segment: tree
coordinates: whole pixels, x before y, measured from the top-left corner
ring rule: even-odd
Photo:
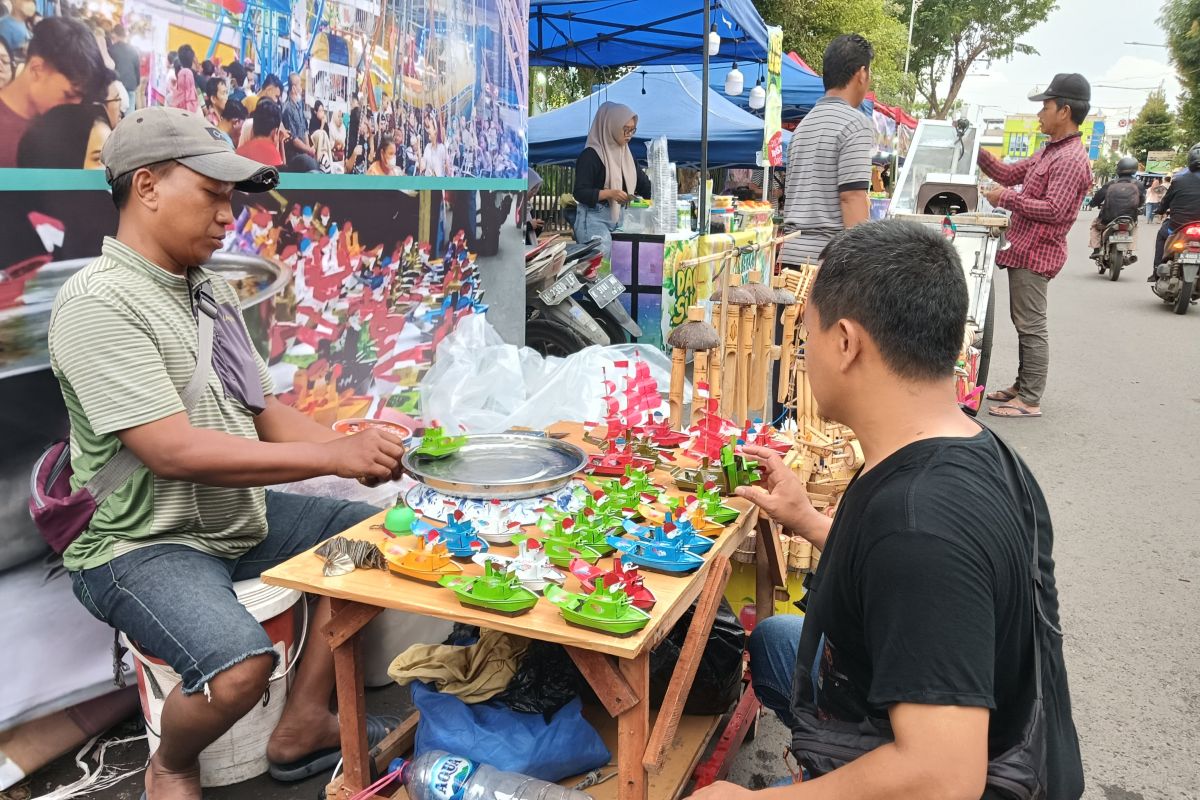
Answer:
[[[1186,148],[1200,139],[1200,0],[1168,0],[1163,6],[1159,22],[1166,35],[1172,62],[1175,66],[1183,91],[1179,99],[1179,126],[1182,137],[1178,142]]]
[[[581,67],[536,67],[530,70],[529,91],[531,110],[548,111],[565,105],[588,96],[597,85],[611,83],[622,77],[633,69],[632,67],[591,68]]]
[[[1092,170],[1093,178],[1101,183],[1105,183],[1114,177],[1116,172],[1116,165],[1119,155],[1112,153],[1103,153],[1092,163]]]
[[[1159,91],[1150,94],[1137,118],[1132,125],[1123,145],[1143,166],[1148,162],[1148,152],[1153,151],[1174,150],[1177,137],[1177,127],[1174,115],[1170,112],[1163,92]]]
[[[1035,54],[1035,49],[1019,40],[1048,16],[1056,7],[1054,0],[915,0],[918,4],[913,32],[912,63],[918,89],[928,106],[931,117],[944,119],[952,108],[967,74],[976,63],[1007,59],[1016,54]],[[908,8],[906,3],[903,16],[907,20]],[[944,85],[945,95],[940,94]]]
[[[881,103],[898,105],[905,104],[911,95],[911,80],[902,74],[907,35],[906,23],[899,20],[900,9],[894,0],[812,0],[802,3],[791,0],[755,0],[755,5],[768,23],[781,26],[784,31],[784,52],[794,51],[818,73],[822,72],[824,50],[831,40],[842,34],[850,32],[859,33],[871,43],[875,52],[875,59],[872,65],[872,88]]]

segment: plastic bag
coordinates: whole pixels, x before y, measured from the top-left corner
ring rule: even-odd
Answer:
[[[451,695],[443,694],[420,682],[413,682],[411,699],[420,713],[415,742],[416,756],[431,750],[442,750],[505,770],[552,782],[596,769],[610,762],[611,754],[596,731],[581,715],[582,703],[578,697],[566,704],[548,719],[541,714],[521,714],[495,701],[469,705]]]
[[[745,630],[727,601],[722,599],[700,661],[692,688],[685,702],[684,713],[703,715],[724,713],[739,698],[745,640]],[[530,646],[508,688],[494,700],[526,712],[551,713],[578,695],[595,701],[594,693],[563,647],[535,640]],[[665,639],[650,654],[650,697],[652,706],[659,707],[669,685],[694,613],[694,604],[684,614]]]
[[[539,430],[559,421],[598,421],[602,418],[604,374],[617,375],[614,362],[639,356],[645,361],[663,393],[669,386],[671,362],[668,356],[654,347],[629,344],[587,348],[566,358],[544,358],[533,349],[506,344],[482,314],[466,317],[438,347],[435,363],[419,384],[422,415],[427,424],[435,420],[449,430],[464,430],[475,433],[496,433],[518,426]]]

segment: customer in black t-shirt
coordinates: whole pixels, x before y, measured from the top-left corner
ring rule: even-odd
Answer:
[[[860,225],[839,235],[827,248],[805,312],[807,370],[821,413],[854,429],[864,450],[865,465],[843,496],[833,521],[814,510],[799,479],[769,449],[744,448],[765,463],[766,485],[738,491],[823,552],[809,595],[807,617],[777,616],[759,621],[749,643],[755,693],[793,729],[793,751],[816,780],[760,792],[770,798],[959,798],[1007,798],[987,786],[988,763],[1016,744],[1035,700],[1031,514],[1037,514],[1042,578],[1040,601],[1049,625],[1039,625],[1047,740],[1047,800],[1076,800],[1082,794],[1083,776],[1061,648],[1050,520],[1043,496],[1025,466],[1006,458],[999,440],[960,411],[956,401],[954,369],[966,320],[968,293],[958,256],[945,237],[913,223],[886,221]],[[854,739],[869,730],[885,741],[858,758],[830,746],[840,731]],[[693,796],[707,800],[733,800],[753,793],[729,784],[717,784]],[[1016,472],[1031,486],[1027,500]]]

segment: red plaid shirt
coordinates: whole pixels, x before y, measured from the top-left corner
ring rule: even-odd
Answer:
[[[1083,199],[1092,181],[1088,156],[1077,133],[1049,143],[1032,157],[1008,165],[984,149],[979,152],[979,166],[990,178],[1007,187],[1022,186],[1020,190],[1009,188],[1003,190],[998,205],[1012,211],[1012,220],[1006,234],[1010,247],[996,254],[997,264],[1012,268],[1024,268],[1052,279],[1062,269],[1067,257],[1066,237],[1079,213]]]

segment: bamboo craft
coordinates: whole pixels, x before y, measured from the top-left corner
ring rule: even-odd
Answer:
[[[735,395],[736,422],[740,423],[749,418],[749,391],[751,379],[750,369],[755,327],[758,314],[757,304],[753,302],[752,296],[747,295],[745,304],[741,306],[736,344],[737,349]]]
[[[694,352],[696,366],[693,373],[693,390],[697,393],[701,384],[707,380],[708,364],[708,350],[721,345],[718,333],[705,319],[705,309],[699,306],[693,306],[688,309],[687,320],[671,331],[667,338],[667,343],[672,349],[672,366],[669,396],[670,422],[672,429],[678,430],[690,421],[683,419],[683,407],[687,353]]]
[[[753,269],[747,275],[746,287],[754,292],[757,306],[751,353],[751,364],[749,370],[749,387],[748,408],[757,411],[761,411],[761,418],[768,421],[771,416],[767,407],[767,387],[774,335],[776,310],[773,291],[760,282],[761,273]]]

